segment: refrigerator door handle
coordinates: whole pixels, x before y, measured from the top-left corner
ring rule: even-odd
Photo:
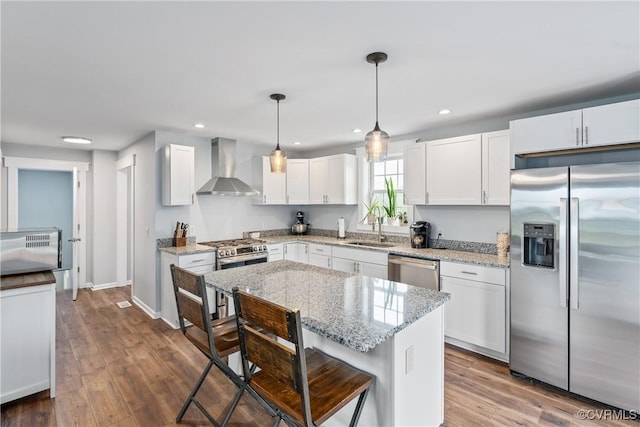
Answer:
[[[559,255],[558,260],[559,282],[559,290],[560,308],[567,308],[567,243],[567,198],[560,198],[560,209],[558,234],[559,242]]]
[[[570,210],[569,212],[570,216],[569,233],[570,238],[569,281],[569,287],[570,309],[578,310],[578,269],[579,237],[578,230],[579,198],[571,198]]]

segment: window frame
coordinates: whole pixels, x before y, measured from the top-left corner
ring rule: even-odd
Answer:
[[[364,205],[369,202],[370,190],[373,183],[373,174],[371,166],[369,162],[367,162],[364,147],[360,147],[355,151],[359,161],[359,167],[360,171],[359,176],[360,185],[359,186],[360,190],[358,194],[358,220],[357,231],[377,232],[377,227],[360,222],[364,215]],[[382,232],[387,233],[403,235],[409,235],[409,224],[413,223],[414,206],[405,203],[408,223],[407,225],[388,225],[385,221],[382,226]],[[416,139],[388,143],[388,156],[403,158],[403,150],[405,146],[416,143]],[[406,182],[403,176],[403,190]],[[403,165],[403,175],[405,167]]]

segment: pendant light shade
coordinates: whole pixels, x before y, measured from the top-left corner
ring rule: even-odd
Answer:
[[[286,167],[287,157],[284,151],[281,150],[279,144],[279,101],[286,99],[285,95],[281,94],[271,94],[270,98],[277,101],[277,144],[275,149],[271,152],[270,157],[270,168],[272,173],[286,173]]]
[[[389,140],[389,135],[384,131],[380,129],[378,121],[378,64],[386,61],[388,57],[386,53],[380,52],[375,52],[367,55],[367,62],[375,64],[376,68],[376,120],[374,129],[368,133],[365,138],[365,148],[367,157],[367,161],[372,162],[386,160]]]

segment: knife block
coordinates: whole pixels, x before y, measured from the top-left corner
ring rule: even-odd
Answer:
[[[178,247],[182,247],[186,246],[187,240],[187,238],[185,237],[181,237],[177,238],[174,238],[173,241],[173,246]]]

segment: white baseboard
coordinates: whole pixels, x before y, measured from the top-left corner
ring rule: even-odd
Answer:
[[[91,287],[92,291],[94,291],[111,288],[121,286],[116,282],[112,282],[110,283],[106,283],[98,285],[92,285]]]
[[[509,363],[509,353],[502,353],[459,340],[454,338],[445,336],[445,342],[462,348],[468,350],[481,354],[500,361],[504,362]]]
[[[134,296],[132,298],[133,303],[135,304],[141,309],[150,317],[153,319],[157,319],[160,318],[161,313],[157,312],[152,309],[138,298]]]

